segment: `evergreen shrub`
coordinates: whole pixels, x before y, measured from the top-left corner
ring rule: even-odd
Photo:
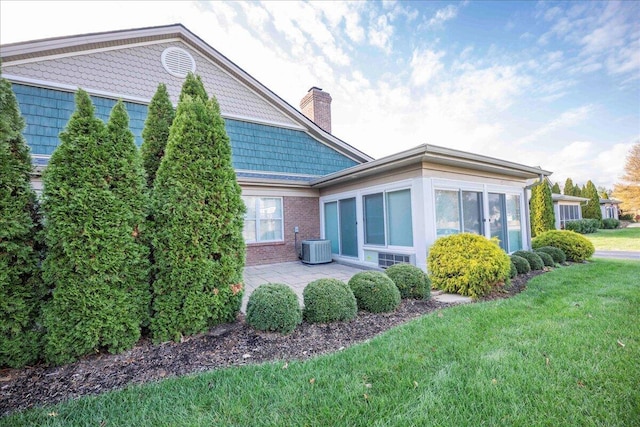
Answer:
[[[1,77],[0,82],[0,368],[7,366],[14,368],[19,368],[38,360],[42,352],[41,308],[47,291],[42,282],[39,266],[42,243],[41,225],[38,205],[35,193],[30,184],[30,174],[32,166],[29,148],[22,134],[25,124],[20,112],[18,103],[9,81]]]
[[[152,291],[153,296],[150,329],[153,341],[179,340],[182,336],[199,333],[217,324],[234,321],[242,301],[242,275],[245,259],[245,244],[242,232],[245,208],[232,164],[230,141],[215,97],[208,99],[200,77],[190,74],[186,78],[169,135],[169,139],[157,173],[152,193],[151,214],[152,248],[155,264]]]
[[[303,312],[303,318],[310,323],[326,323],[336,321],[344,321],[351,320],[357,316],[357,305],[355,297],[350,287],[345,283],[339,280],[329,278],[327,279],[320,279],[310,282],[305,288],[303,292],[304,307]]]
[[[427,274],[421,268],[408,264],[395,264],[386,269],[385,273],[389,276],[398,288],[402,298],[425,299],[429,299],[430,295],[431,282]]]
[[[284,334],[288,334],[292,332],[302,320],[302,312],[299,306],[297,296],[293,290],[287,285],[276,283],[262,284],[252,292],[247,303],[246,318],[246,322],[257,330],[278,332]]]
[[[555,262],[553,258],[550,254],[540,251],[535,251],[536,254],[541,258],[543,262],[545,267],[555,267]]]
[[[618,219],[612,218],[607,218],[602,220],[602,224],[601,228],[604,229],[616,229],[620,226],[620,222]]]
[[[349,281],[349,285],[353,292],[356,299],[358,308],[362,310],[374,313],[390,312],[395,310],[399,306],[401,299],[400,292],[395,284],[385,273],[377,271],[365,271],[355,274]]]
[[[600,220],[596,219],[583,219],[581,220],[577,220],[567,221],[565,224],[565,230],[573,231],[577,233],[584,234],[588,234],[596,232],[602,225]]]
[[[564,252],[560,249],[556,247],[550,246],[540,247],[534,250],[537,252],[543,252],[549,254],[553,259],[556,264],[562,264],[566,262],[566,256]]]
[[[430,249],[428,257],[428,268],[433,286],[446,292],[456,293],[477,298],[490,292],[493,287],[503,282],[509,277],[510,269],[510,260],[508,255],[500,248],[495,240],[489,240],[482,236],[470,233],[462,233],[437,239]]]
[[[513,253],[513,255],[519,256],[526,259],[529,263],[532,270],[542,270],[544,267],[544,263],[540,256],[536,253],[532,251],[521,250]]]
[[[516,266],[513,261],[512,259],[510,265],[510,269],[509,278],[511,279],[515,278],[518,274],[518,271]]]
[[[143,142],[140,150],[143,161],[143,165],[147,176],[147,186],[152,189],[155,179],[157,170],[164,155],[169,135],[169,130],[173,121],[175,116],[175,112],[172,104],[165,84],[160,83],[150,103],[142,134]]]
[[[531,188],[531,198],[529,202],[530,208],[530,213],[531,231],[533,237],[545,231],[555,229],[555,217],[552,198],[552,193],[550,188],[546,181],[542,181]]]
[[[515,255],[511,255],[510,257],[512,264],[514,264],[516,268],[517,272],[517,274],[525,274],[531,271],[531,268],[529,262],[525,258]]]
[[[44,173],[43,209],[46,219],[44,230],[48,249],[42,266],[45,283],[52,289],[52,299],[44,307],[44,324],[46,331],[45,359],[52,364],[67,363],[81,356],[103,349],[116,353],[132,347],[139,339],[142,327],[148,320],[148,307],[149,299],[147,250],[140,237],[146,202],[144,175],[132,135],[128,128],[128,117],[121,101],[112,110],[108,126],[95,117],[93,104],[86,91],[80,90],[76,93],[76,108],[60,138],[60,144],[54,152]]]
[[[552,246],[560,249],[565,253],[567,261],[577,262],[581,262],[593,255],[595,249],[591,241],[579,234],[572,231],[562,230],[550,230],[538,236],[532,240],[532,245],[534,249],[546,246]]]

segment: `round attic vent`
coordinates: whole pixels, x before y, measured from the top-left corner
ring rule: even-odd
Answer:
[[[189,72],[195,72],[196,66],[194,58],[186,50],[175,47],[169,47],[163,51],[161,59],[163,66],[168,73],[176,77],[185,78]]]

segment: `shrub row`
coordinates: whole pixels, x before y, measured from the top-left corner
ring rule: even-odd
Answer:
[[[347,284],[335,279],[321,279],[310,283],[304,290],[304,310],[300,309],[295,293],[291,288],[281,284],[262,285],[250,296],[247,308],[247,322],[256,329],[289,333],[304,319],[311,323],[318,322],[347,321],[354,318],[358,309],[376,313],[388,312],[396,309],[400,303],[401,298],[428,298],[430,294],[430,279],[422,270],[414,266],[405,264],[390,267],[386,273],[375,271],[363,271],[353,276]],[[576,232],[552,230],[543,233],[533,240],[534,251],[519,250],[509,256],[493,241],[474,234],[463,233],[438,239],[431,248],[428,259],[434,286],[445,291],[476,297],[482,296],[498,284],[506,282],[517,275],[562,264],[568,259],[572,261],[582,261],[594,253],[593,245],[585,238]]]
[[[575,232],[566,230],[551,230],[541,234],[532,240],[532,247],[535,249],[551,246],[559,249],[566,255],[566,260],[574,262],[581,262],[592,256],[595,251],[593,244],[585,237]]]
[[[309,283],[303,291],[304,309],[300,309],[295,291],[283,284],[273,283],[261,285],[250,295],[247,306],[246,319],[247,323],[258,330],[279,332],[285,334],[291,333],[303,319],[310,323],[325,323],[337,321],[348,321],[354,319],[358,309],[374,313],[391,312],[399,306],[401,298],[425,299],[430,297],[430,282],[428,276],[418,267],[406,264],[391,266],[385,273],[377,271],[363,271],[353,276],[347,284],[337,279],[320,279]]]

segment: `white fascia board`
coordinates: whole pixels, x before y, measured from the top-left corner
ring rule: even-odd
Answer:
[[[549,171],[489,157],[426,144],[367,163],[355,166],[320,178],[311,182],[311,186],[318,187],[335,184],[356,178],[368,176],[382,172],[397,169],[416,162],[431,162],[464,168],[514,176],[522,178],[531,178],[550,175]]]

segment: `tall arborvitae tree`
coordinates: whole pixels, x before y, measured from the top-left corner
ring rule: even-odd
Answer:
[[[565,195],[572,196],[574,193],[574,186],[573,182],[571,178],[567,178],[564,185],[563,190],[563,194]]]
[[[245,245],[242,235],[244,205],[240,197],[241,192],[232,166],[230,143],[215,99],[206,100],[206,92],[200,79],[190,74],[185,82],[164,157],[158,170],[152,198],[153,230],[153,248],[155,255],[155,280],[153,284],[153,315],[151,323],[152,336],[155,341],[178,340],[182,336],[200,332],[215,324],[234,320],[242,300],[242,277],[245,255]],[[205,93],[205,100],[199,94]]]
[[[165,84],[160,84],[149,105],[147,116],[142,134],[143,142],[141,149],[143,163],[147,176],[147,187],[152,188],[159,165],[164,154],[169,134],[169,130],[175,116],[175,112],[172,104]]]
[[[554,213],[551,189],[545,181],[540,182],[531,189],[532,193],[530,201],[530,217],[532,238],[546,231],[555,229],[555,215]]]
[[[119,204],[113,207],[122,217],[123,221],[120,225],[118,234],[113,236],[121,242],[113,245],[112,253],[121,253],[119,281],[116,286],[130,298],[131,309],[128,314],[135,322],[147,327],[150,319],[150,304],[151,296],[149,280],[150,269],[149,250],[146,241],[145,219],[149,208],[149,196],[145,183],[145,174],[140,154],[135,144],[135,138],[129,127],[129,117],[124,104],[120,100],[113,108],[107,126],[107,143],[105,147],[107,154],[109,187]]]
[[[622,201],[621,207],[624,212],[634,212],[640,215],[640,143],[633,145],[628,154],[625,165],[625,173],[622,177],[622,182],[615,185],[613,195]]]
[[[558,182],[554,183],[554,184],[551,189],[552,194],[561,194],[561,192]]]
[[[76,108],[60,138],[60,144],[54,152],[44,175],[44,192],[45,234],[48,251],[43,264],[44,281],[53,289],[53,299],[44,308],[44,323],[47,330],[45,356],[50,363],[61,364],[102,348],[112,352],[119,352],[134,345],[139,338],[141,325],[148,300],[141,291],[147,284],[146,277],[145,248],[137,243],[137,224],[141,221],[142,209],[132,207],[138,203],[124,198],[131,196],[140,196],[140,188],[145,184],[139,161],[137,167],[126,165],[131,159],[129,135],[121,129],[128,121],[121,105],[114,109],[108,131],[103,122],[94,116],[94,107],[88,94],[80,89],[76,95]]]
[[[36,361],[40,357],[42,348],[41,308],[46,291],[39,273],[39,259],[41,249],[40,226],[36,196],[30,185],[30,173],[32,168],[30,152],[22,133],[26,123],[21,115],[16,98],[8,81],[2,77],[0,81],[0,367],[7,366],[17,368]]]
[[[600,207],[600,198],[596,187],[590,179],[585,186],[581,196],[590,199],[586,204],[582,205],[582,217],[586,219],[602,219],[602,213]]]

